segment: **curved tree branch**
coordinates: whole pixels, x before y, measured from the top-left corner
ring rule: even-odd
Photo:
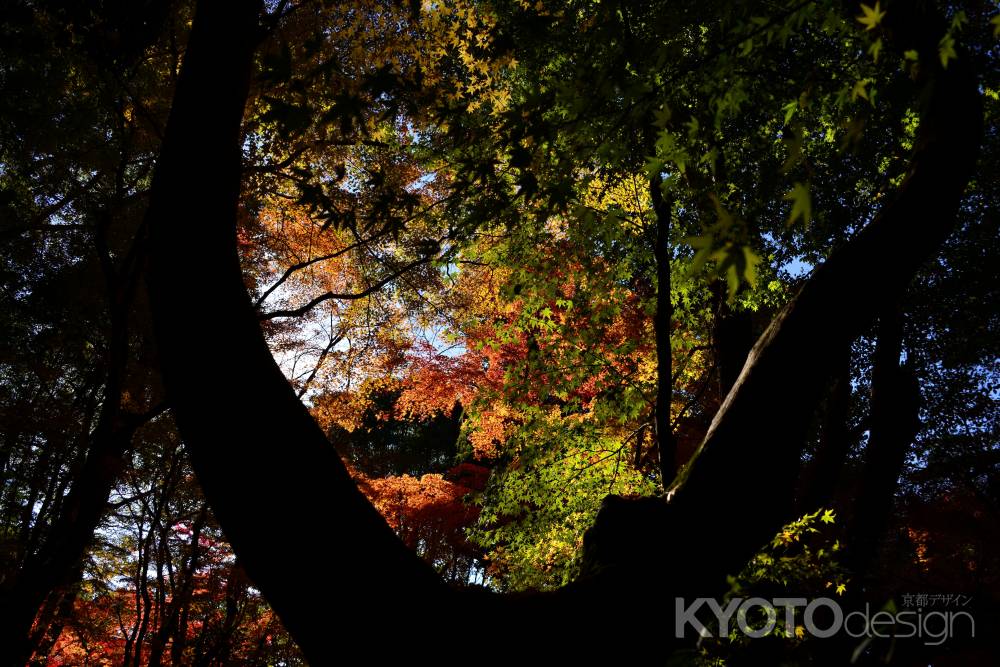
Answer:
[[[284,309],[273,311],[259,315],[260,320],[265,321],[282,317],[297,317],[307,313],[320,304],[330,300],[359,300],[371,295],[414,268],[427,263],[434,259],[434,256],[425,256],[409,262],[360,292],[343,293],[327,292],[316,297],[301,306],[290,309]]]
[[[240,130],[261,7],[261,2],[224,3],[199,1],[152,187],[147,217],[153,242],[148,285],[165,386],[194,467],[207,498],[243,566],[311,661],[322,662],[328,657],[332,626],[343,639],[371,633],[374,618],[405,600],[434,599],[445,589],[434,572],[402,544],[356,487],[340,459],[276,365],[259,328],[257,315],[243,283],[236,245],[236,216],[240,185]],[[406,652],[422,629],[420,621],[392,629],[400,643],[383,647],[389,654]],[[225,397],[203,375],[209,371],[227,379]],[[315,612],[318,606],[331,609],[337,619]]]
[[[799,457],[815,407],[834,372],[839,350],[843,350],[872,323],[883,304],[894,302],[954,228],[959,202],[978,159],[983,120],[980,94],[968,57],[960,57],[943,69],[937,57],[937,42],[945,27],[940,19],[918,15],[916,7],[895,2],[890,12],[889,35],[898,50],[917,48],[922,68],[921,117],[916,145],[908,173],[893,200],[856,237],[821,265],[756,343],[736,383],[721,406],[691,464],[679,476],[670,494],[670,527],[700,545],[697,554],[677,554],[677,571],[703,573],[682,583],[684,587],[706,586],[707,578],[735,573],[770,536],[790,517]],[[740,520],[728,522],[722,532],[712,520],[732,515],[740,510]],[[752,498],[752,511],[741,511]]]
[[[263,303],[274,291],[288,280],[292,275],[298,271],[318,263],[338,258],[362,245],[388,233],[389,229],[384,229],[373,237],[350,244],[336,251],[298,262],[288,267],[277,280],[266,289],[258,298],[255,302],[255,306],[259,308]]]

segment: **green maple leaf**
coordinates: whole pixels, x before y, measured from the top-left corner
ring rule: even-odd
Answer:
[[[869,83],[869,79],[863,79],[857,81],[853,86],[851,92],[851,100],[855,102],[859,97],[866,100],[869,100],[869,95],[866,89],[867,84]]]
[[[798,100],[794,100],[781,107],[785,113],[784,118],[784,124],[788,124],[795,114],[798,109]]]
[[[671,111],[668,107],[664,106],[654,112],[654,120],[653,122],[654,126],[662,129],[666,127],[670,120],[672,115]]]
[[[715,242],[711,233],[700,236],[688,237],[682,240],[689,245],[696,251],[689,270],[691,274],[696,273],[709,259],[712,254],[712,247]]]
[[[762,261],[761,257],[748,246],[742,248],[744,260],[743,278],[755,289],[758,275],[756,266]]]
[[[725,277],[726,277],[728,292],[728,301],[732,302],[738,291],[740,281],[738,268],[735,263],[731,263],[726,268]]]
[[[957,54],[954,47],[955,43],[954,39],[950,34],[946,34],[939,43],[939,56],[943,68],[947,68],[949,60],[957,58]]]
[[[785,195],[783,199],[793,202],[789,218],[787,223],[790,227],[800,216],[806,226],[811,220],[811,198],[808,184],[796,182],[792,190]]]
[[[883,45],[882,39],[878,38],[869,48],[867,53],[872,56],[874,62],[877,62]]]

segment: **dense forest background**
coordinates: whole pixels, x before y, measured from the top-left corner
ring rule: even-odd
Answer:
[[[1000,10],[994,1],[861,3],[818,0],[728,2],[281,0],[254,2],[11,0],[0,11],[0,663],[17,665],[321,665],[351,646],[378,661],[430,655],[443,664],[508,662],[528,653],[566,661],[652,659],[659,664],[998,664],[990,631],[1000,626],[1000,275],[998,139]],[[675,597],[835,597],[845,609],[962,608],[976,618],[976,632],[933,645],[914,639],[816,639],[788,627],[790,637],[698,641],[674,638]]]

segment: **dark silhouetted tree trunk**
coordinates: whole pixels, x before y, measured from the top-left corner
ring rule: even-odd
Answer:
[[[671,333],[673,325],[673,306],[671,294],[671,253],[670,246],[671,204],[663,198],[661,188],[663,180],[658,176],[650,181],[650,191],[655,217],[655,254],[657,283],[656,288],[656,310],[654,322],[657,365],[657,395],[655,407],[655,427],[662,484],[666,489],[675,477],[677,469],[677,446],[671,418],[671,408],[673,392]]]
[[[793,500],[800,457],[820,399],[836,370],[836,360],[874,321],[883,304],[897,300],[917,272],[953,230],[960,199],[975,166],[982,134],[982,105],[969,60],[961,57],[944,69],[935,65],[939,36],[944,33],[944,23],[914,6],[887,14],[887,32],[895,49],[917,49],[924,64],[919,78],[921,106],[920,124],[909,171],[901,186],[875,219],[817,269],[756,343],[736,383],[721,406],[693,460],[680,472],[665,506],[658,507],[655,499],[629,503],[609,502],[589,534],[586,559],[589,571],[617,572],[622,585],[648,586],[647,554],[660,550],[665,556],[657,561],[666,579],[662,586],[674,595],[717,595],[726,589],[726,574],[735,574],[782,525],[794,516]],[[656,541],[636,527],[661,524],[662,536]]]
[[[0,659],[13,664],[25,664],[34,649],[31,630],[37,614],[48,596],[72,581],[106,507],[108,496],[124,465],[124,456],[137,429],[154,415],[130,415],[121,410],[121,400],[128,352],[127,321],[132,301],[131,289],[130,285],[123,292],[117,292],[111,306],[112,316],[107,379],[101,413],[94,432],[89,439],[91,444],[81,470],[74,475],[70,491],[59,507],[59,513],[35,553],[29,555],[13,580],[6,581],[0,589]]]
[[[895,306],[885,308],[880,318],[872,375],[871,417],[869,438],[865,452],[865,463],[854,507],[848,546],[849,564],[856,574],[865,574],[877,552],[881,539],[888,525],[899,477],[903,470],[907,451],[919,429],[920,390],[918,382],[911,370],[900,366],[902,347],[902,317]]]
[[[307,656],[320,663],[329,656],[332,627],[342,639],[369,632],[385,611],[419,599],[425,604],[446,590],[433,571],[403,545],[357,488],[337,454],[278,368],[260,331],[258,319],[243,282],[236,245],[237,205],[240,191],[241,125],[253,54],[259,34],[260,3],[199,2],[152,187],[147,219],[152,237],[149,289],[165,387],[195,470],[214,513],[249,576],[266,597]],[[392,634],[409,638],[384,650],[407,654],[422,633],[422,619],[409,616],[405,627],[395,627]],[[204,381],[206,372],[225,379],[226,396],[219,396],[217,383]],[[317,606],[330,608],[335,617],[317,612]]]
[[[851,445],[851,435],[848,422],[851,393],[850,374],[850,347],[842,349],[822,415],[819,443],[814,456],[803,472],[803,478],[797,513],[802,514],[831,505]]]

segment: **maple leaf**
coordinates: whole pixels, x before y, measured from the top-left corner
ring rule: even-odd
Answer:
[[[855,18],[856,20],[864,25],[866,30],[873,30],[882,20],[887,13],[880,8],[880,2],[877,1],[873,7],[863,4],[859,5],[863,13]]]
[[[856,101],[859,97],[866,100],[869,100],[869,95],[866,89],[867,84],[869,83],[869,79],[863,79],[857,81],[853,86],[851,92],[851,97],[852,101]]]
[[[939,57],[943,68],[947,68],[948,62],[953,59],[957,58],[957,53],[955,49],[955,40],[950,34],[946,34],[941,40],[939,44]]]
[[[800,216],[806,226],[811,220],[811,198],[808,184],[797,182],[791,191],[784,195],[784,199],[793,202],[791,212],[787,223],[790,227]]]

